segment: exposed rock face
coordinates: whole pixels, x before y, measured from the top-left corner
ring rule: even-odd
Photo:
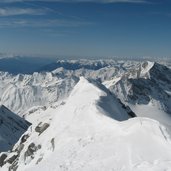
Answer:
[[[1,153],[0,158],[0,167],[4,167],[2,166],[6,164],[6,163],[10,164],[9,169],[9,171],[16,171],[18,167],[18,162],[20,155],[24,148],[25,148],[24,156],[24,160],[26,163],[28,159],[29,161],[29,158],[34,159],[34,154],[36,151],[41,149],[41,145],[37,145],[37,146],[33,143],[31,143],[26,149],[25,144],[25,142],[21,143],[21,140],[20,143],[19,142],[17,146],[12,149],[10,153]],[[42,160],[38,161],[39,162]]]
[[[36,126],[35,131],[39,133],[39,135],[46,130],[49,126],[49,124],[47,123],[39,123],[37,127]]]
[[[24,155],[25,160],[29,157],[31,157],[33,159],[34,158],[34,154],[37,150],[41,148],[41,145],[36,146],[34,143],[32,143],[28,146],[27,150]]]
[[[3,167],[6,163],[10,164],[9,171],[16,171],[18,167],[18,159],[19,155],[23,149],[24,148],[24,144],[23,144],[29,136],[27,134],[23,136],[20,140],[18,139],[20,138],[23,133],[27,131],[28,128],[31,124],[22,118],[21,118],[17,115],[13,113],[8,109],[4,106],[0,106],[0,122],[1,120],[0,127],[0,150],[3,151],[9,151],[9,149],[11,153],[3,153],[5,152],[0,153],[0,167]],[[21,142],[20,143],[16,148],[15,145],[18,140]]]
[[[24,143],[29,137],[29,135],[27,134],[25,135],[23,135],[21,139],[21,142],[19,143]]]
[[[11,164],[15,161],[18,156],[18,154],[13,154],[15,155],[11,155],[13,156],[9,158],[6,162],[9,162],[7,163]]]
[[[0,160],[0,166],[1,168],[4,164],[5,159],[7,158],[7,154],[3,153],[2,155],[1,153]]]
[[[53,138],[51,139],[52,151],[54,151],[55,147],[55,139]]]

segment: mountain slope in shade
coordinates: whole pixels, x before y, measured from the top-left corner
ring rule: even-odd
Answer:
[[[165,66],[154,62],[143,62],[138,68],[134,68],[132,69],[121,77],[112,81],[108,82],[104,82],[104,85],[108,88],[115,94],[116,94],[119,99],[121,99],[122,102],[127,105],[135,112],[137,116],[143,116],[152,118],[157,120],[164,124],[169,128],[171,133],[171,70]]]
[[[10,111],[10,110],[5,107],[6,106],[1,105],[0,108],[0,152],[5,151],[6,151],[10,150],[13,146],[19,139],[23,133],[27,130],[30,125],[30,123],[26,121]]]
[[[28,136],[25,142],[19,141],[5,160],[2,170],[15,169],[18,171],[29,171],[33,170],[40,171],[54,171],[59,170],[64,171],[68,170],[73,171],[113,170],[132,171],[155,171],[168,170],[171,166],[171,142],[165,128],[155,121],[143,118],[136,118],[127,120],[129,117],[127,113],[122,107],[115,97],[110,94],[102,85],[81,78],[77,85],[75,86],[68,99],[56,109],[50,108],[43,112],[28,116],[28,119],[34,121],[33,125],[23,136]],[[8,160],[15,155],[17,156],[10,164]],[[19,150],[21,146],[23,146],[22,150]]]

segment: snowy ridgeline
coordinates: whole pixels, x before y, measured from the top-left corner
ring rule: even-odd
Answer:
[[[170,138],[171,128],[170,106],[171,84],[171,73],[170,69],[160,64],[152,62],[138,62],[110,61],[106,62],[102,61],[61,61],[56,64],[62,63],[63,67],[57,67],[54,71],[26,75],[22,74],[16,75],[9,74],[5,72],[1,72],[0,79],[1,103],[4,104],[13,111],[17,112],[32,124],[28,129],[29,123],[18,117],[17,120],[25,125],[24,129],[19,128],[20,124],[14,125],[14,129],[19,130],[12,142],[10,138],[6,138],[6,142],[12,145],[5,148],[9,149],[14,145],[11,151],[3,150],[4,152],[0,154],[0,170],[5,171],[10,170],[25,171],[30,170],[43,171],[70,170],[74,171],[81,170],[103,170],[142,171],[146,170],[152,171],[171,170],[171,142]],[[2,115],[5,126],[9,124],[7,115]],[[16,118],[16,114],[10,114],[11,118]],[[6,137],[12,137],[9,130]],[[75,64],[80,67],[72,69]],[[1,137],[0,143],[5,141]],[[144,115],[146,118],[140,117]],[[72,63],[69,68],[69,63]],[[9,129],[13,130],[13,127]]]

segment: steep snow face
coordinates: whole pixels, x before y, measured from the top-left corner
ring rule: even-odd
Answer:
[[[108,88],[120,98],[122,102],[129,106],[136,114],[138,116],[144,116],[152,118],[157,120],[171,128],[171,104],[170,106],[171,98],[171,70],[165,66],[157,63],[151,62],[144,62],[137,68],[132,69],[119,78],[117,82],[113,81],[112,85],[112,81],[104,83],[107,88]]]
[[[67,97],[74,86],[77,83],[78,79],[72,76],[67,78],[63,79],[54,75],[51,73],[35,73],[32,75],[25,75],[21,74],[14,76],[16,75],[11,75],[7,73],[1,72],[0,75],[0,94],[1,92],[0,102],[16,113],[18,113],[21,115],[25,112],[30,108],[36,106],[48,106],[57,101],[59,101]]]
[[[153,171],[168,170],[171,166],[171,142],[164,127],[157,122],[149,119],[139,118],[124,120],[129,118],[126,112],[112,95],[101,85],[81,78],[67,100],[55,109],[53,108],[49,108],[44,112],[29,116],[29,120],[35,120],[31,128],[24,134],[29,136],[26,141],[22,142],[21,140],[16,144],[12,151],[3,162],[2,170],[5,171],[9,169],[17,169],[17,171],[29,171],[33,170],[40,171],[70,170],[72,171],[103,170],[142,171],[146,170]],[[18,156],[9,164],[8,162],[13,156]],[[119,122],[118,120],[122,120],[124,122]],[[42,122],[37,125],[36,123]]]
[[[26,121],[10,111],[10,110],[5,107],[6,106],[1,105],[0,108],[0,152],[10,150],[13,146],[19,139],[23,133],[27,130],[30,125],[30,123]]]

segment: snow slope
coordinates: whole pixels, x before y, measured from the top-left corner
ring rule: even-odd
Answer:
[[[127,120],[129,116],[114,96],[101,85],[91,81],[81,78],[77,85],[74,88],[66,102],[55,108],[49,108],[45,111],[41,113],[37,113],[28,116],[30,121],[34,120],[32,127],[24,134],[29,136],[25,142],[19,141],[5,160],[4,165],[1,170],[5,171],[9,169],[17,169],[17,171],[30,171],[34,170],[39,171],[64,171],[68,170],[73,171],[87,170],[91,171],[98,170],[104,171],[108,170],[137,171],[158,171],[171,169],[171,141],[164,127],[156,121],[145,118],[136,118]],[[17,157],[9,164],[9,159],[16,154]],[[42,127],[47,128],[40,132]],[[21,145],[23,150],[19,150]],[[37,126],[40,121],[42,123]]]
[[[27,130],[30,125],[30,123],[26,121],[10,111],[10,110],[5,107],[6,106],[1,105],[0,108],[0,152],[5,151],[6,151],[10,150],[13,146],[19,139],[23,133]]]

